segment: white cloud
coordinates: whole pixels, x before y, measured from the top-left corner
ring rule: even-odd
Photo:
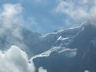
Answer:
[[[0,14],[0,24],[4,27],[8,27],[6,28],[10,27],[9,28],[14,24],[16,24],[14,22],[17,16],[20,15],[23,9],[23,7],[19,4],[4,4],[2,7],[2,12]]]
[[[16,15],[21,13],[23,9],[23,7],[19,4],[6,4],[4,5],[3,6],[3,10],[4,8],[2,15],[10,18],[10,17],[14,17]]]
[[[42,68],[44,67],[40,67],[39,70],[39,72],[47,72],[47,70],[45,69]]]
[[[84,72],[91,72],[89,70],[85,70]]]
[[[63,13],[69,15],[71,18],[76,19],[77,19],[87,16],[87,12],[81,7],[75,8],[75,6],[73,2],[60,1],[60,2],[57,7],[56,9],[56,13]]]
[[[22,13],[24,8],[23,8],[21,4],[10,4],[6,3],[8,4],[3,4],[0,14],[0,35],[4,34],[8,28],[9,29],[11,30],[11,34],[15,37],[20,39],[24,39],[22,37],[21,30],[22,32],[22,28],[20,28],[20,25],[25,26],[25,27],[29,25],[28,24],[30,25],[35,24],[37,24],[36,19],[32,17],[25,18],[27,19],[25,21],[24,17]]]
[[[33,17],[29,17],[25,19],[27,20],[23,19],[25,18],[23,15],[23,11],[24,9],[21,4],[12,4],[6,3],[8,4],[3,4],[1,8],[0,6],[1,9],[0,14],[0,38],[4,37],[5,35],[6,37],[5,36],[6,40],[5,44],[6,42],[5,47],[7,47],[8,48],[10,44],[15,43],[15,44],[20,46],[21,49],[22,47],[24,51],[27,47],[24,43],[19,44],[21,43],[19,42],[24,40],[24,36],[22,35],[23,33],[24,27],[26,31],[28,25],[29,27],[28,28],[30,27],[31,28],[30,26],[32,26],[32,24],[36,24],[38,22],[35,22],[35,17],[33,20]]]
[[[69,0],[71,1],[58,0],[58,4],[56,8],[54,9],[55,13],[59,13],[68,15],[69,17],[75,20],[79,19],[77,20],[79,20],[83,18],[83,19],[89,17],[87,16],[91,16],[93,14],[94,15],[95,14],[96,16],[96,0]]]
[[[12,47],[11,45],[11,48],[4,52],[2,51],[0,51],[0,72],[35,72],[35,67],[33,62],[31,58],[31,60],[29,60],[27,54],[19,48],[17,46],[13,45]],[[47,70],[42,68],[41,66],[39,69],[39,72],[47,72]]]
[[[4,34],[8,28],[9,29],[10,29],[13,35],[14,36],[19,38],[22,39],[21,30],[20,28],[16,28],[15,26],[20,23],[17,23],[20,21],[17,21],[17,18],[20,18],[21,13],[22,13],[23,7],[19,4],[4,4],[2,7],[2,12],[0,14],[0,27],[1,25],[0,30],[0,35]],[[22,19],[18,19],[20,20]]]
[[[21,50],[17,47],[16,46],[12,46],[8,51],[4,52],[0,51],[0,72],[34,72],[35,68],[33,62],[31,62],[30,61],[30,64],[27,56],[25,52]]]

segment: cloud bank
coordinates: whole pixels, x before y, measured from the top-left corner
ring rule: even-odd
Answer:
[[[21,50],[16,46],[11,46],[11,47],[8,51],[4,52],[0,51],[0,72],[34,72],[35,69],[34,66],[33,62],[29,62],[28,58],[25,52]]]
[[[23,29],[27,30],[27,28],[28,30],[30,26],[30,29],[32,24],[36,24],[35,19],[36,18],[30,17],[26,18],[26,21],[25,18],[23,14],[24,8],[20,3],[13,4],[9,3],[6,3],[4,4],[0,7],[0,38],[4,38],[5,40],[6,41],[4,46],[6,46],[3,48],[9,48],[10,46],[10,44],[14,44],[15,42],[15,45],[19,45],[21,49],[22,48],[27,48],[25,44],[23,43],[21,43],[19,42],[24,40],[24,36],[22,35],[24,31]],[[3,42],[1,42],[0,46],[3,50],[2,43]]]
[[[20,20],[22,19],[20,19],[23,8],[20,4],[4,4],[2,7],[2,9],[0,15],[0,35],[4,34],[6,31],[11,30],[11,34],[16,37],[21,39],[22,37],[21,33],[21,29],[19,28],[17,28],[17,24],[20,24]]]
[[[24,27],[30,26],[29,27],[34,24],[38,24],[37,23],[34,17],[30,17],[26,18],[26,21],[23,14],[24,8],[20,3],[13,4],[7,3],[5,4],[3,4],[1,8],[0,15],[0,34],[4,33],[7,31],[5,30],[11,29],[14,36],[18,38],[22,39],[22,37],[21,33],[22,29],[18,27],[20,27],[20,25]]]
[[[57,0],[58,4],[56,8],[53,10],[57,13],[60,13],[68,15],[69,17],[75,20],[79,19],[77,20],[79,20],[83,18],[83,19],[89,17],[90,16],[94,16],[95,15],[96,17],[96,0],[69,0],[71,1],[67,0],[66,1],[64,0]]]

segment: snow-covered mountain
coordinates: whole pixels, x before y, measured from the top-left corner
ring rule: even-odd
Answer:
[[[33,60],[34,64],[36,68],[36,72],[38,72],[39,68],[42,67],[48,71],[49,72],[82,72],[86,71],[95,72],[96,70],[96,36],[95,32],[96,30],[96,25],[91,23],[86,22],[86,23],[80,25],[80,26],[72,28],[59,30],[55,32],[44,35],[39,34],[41,33],[32,32],[28,30],[27,29],[20,26],[19,27],[17,26],[10,28],[5,29],[4,32],[0,32],[0,48],[1,50],[5,50],[9,48],[11,47],[9,46],[15,45],[19,47],[28,54],[28,57],[32,59],[29,60]]]
[[[13,25],[12,28],[2,29],[5,31],[2,33],[0,33],[0,48],[1,50],[5,50],[9,48],[13,45],[15,45],[21,48],[23,48],[22,50],[26,51],[28,53],[29,57],[33,56],[37,54],[39,54],[50,49],[55,46],[62,46],[60,45],[65,46],[67,44],[72,37],[73,36],[78,33],[79,29],[80,28],[69,29],[63,30],[59,30],[59,31],[44,35],[40,35],[42,34],[36,32],[32,32],[29,30],[21,26],[18,27],[18,25]]]
[[[96,32],[95,34],[96,30],[96,25],[94,24],[89,23],[85,23],[80,26],[73,28],[65,30],[60,31],[53,33],[49,34],[45,36],[50,42],[50,44],[52,40],[53,46],[53,47],[47,51],[44,52],[40,54],[35,56],[32,58],[36,67],[36,72],[38,72],[39,67],[44,67],[42,68],[47,69],[48,72],[96,72]]]

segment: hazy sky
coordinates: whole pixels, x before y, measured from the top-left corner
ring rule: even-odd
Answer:
[[[20,24],[20,22],[24,26],[28,28],[33,31],[42,33],[46,33],[54,31],[58,29],[67,28],[68,28],[77,24],[80,24],[81,23],[89,17],[87,16],[94,14],[92,13],[96,13],[96,1],[94,0],[0,0],[0,8],[1,6],[0,11],[1,13],[5,11],[6,11],[8,17],[8,14],[9,15],[9,17],[14,15],[15,15],[16,18],[13,17],[13,19],[16,19],[16,23]],[[17,12],[20,11],[19,13]],[[7,13],[11,13],[9,14]]]

